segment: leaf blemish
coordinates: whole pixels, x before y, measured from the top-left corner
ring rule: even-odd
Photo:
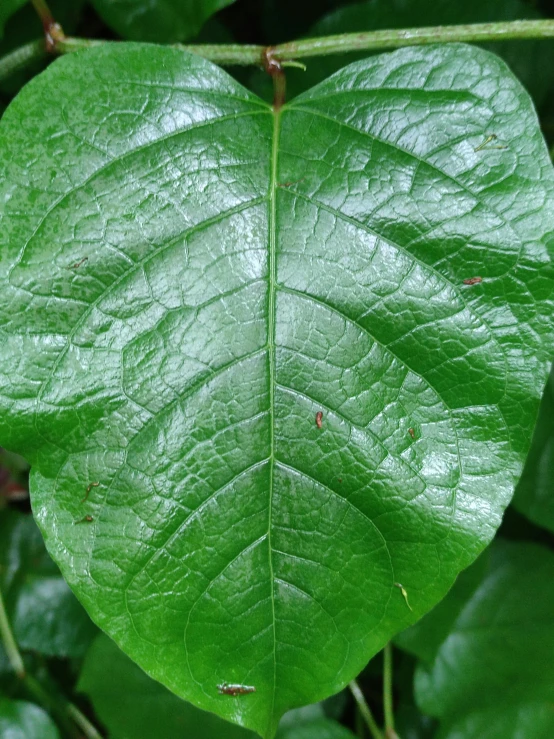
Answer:
[[[93,487],[97,487],[101,484],[98,482],[91,482],[86,489],[86,492],[84,497],[81,501],[82,503],[86,502],[91,491]]]
[[[88,256],[84,256],[80,261],[73,264],[68,267],[68,269],[75,270],[79,269],[84,263],[88,261]]]
[[[503,150],[508,148],[507,146],[499,145],[491,146],[487,145],[492,142],[497,140],[497,134],[491,134],[478,146],[474,148],[474,152],[478,152],[486,148],[488,146],[488,148],[491,149]]]
[[[94,518],[90,515],[86,515],[85,517],[78,521],[75,521],[74,523],[75,525],[85,523],[89,523],[93,522]]]
[[[322,424],[323,412],[319,411],[316,413],[316,417],[315,420],[317,428],[320,429],[322,428]]]
[[[407,592],[403,585],[400,583],[394,583],[394,586],[399,588],[405,600],[406,604],[410,611],[413,611],[409,603],[408,598]]]
[[[473,285],[481,283],[483,278],[479,276],[475,276],[477,277],[467,278],[463,280],[463,284],[468,285]]]
[[[235,697],[256,692],[256,688],[252,686],[237,684],[231,684],[224,682],[221,684],[217,685],[218,692],[223,695],[229,695]]]
[[[286,188],[290,187],[295,184],[297,184],[304,181],[306,177],[304,177],[297,180],[282,182],[284,183],[277,183],[277,186],[282,188]]]

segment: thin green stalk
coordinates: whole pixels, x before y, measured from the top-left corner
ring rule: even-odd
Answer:
[[[101,735],[93,725],[89,721],[86,717],[74,704],[68,703],[67,708],[67,713],[81,730],[87,739],[102,739]]]
[[[275,47],[274,56],[278,61],[357,51],[372,51],[435,43],[500,41],[510,39],[541,39],[554,37],[554,20],[524,20],[518,21],[429,27],[406,29],[395,29],[346,34],[301,40],[287,43]]]
[[[271,54],[275,61],[285,63],[303,58],[361,51],[373,51],[436,43],[461,42],[489,42],[518,39],[539,39],[554,38],[554,19],[527,20],[503,22],[372,31],[298,40],[272,47]],[[259,45],[221,44],[194,45],[175,45],[180,49],[195,53],[221,66],[238,65],[262,66],[267,49]],[[27,45],[0,60],[0,81],[8,76],[14,63],[20,66],[22,57],[29,61],[43,57],[45,53],[43,43],[38,41]],[[107,43],[115,43],[101,40],[65,37],[55,37],[53,51],[59,54],[71,53]]]
[[[393,699],[392,689],[393,675],[392,652],[392,644],[389,642],[384,649],[384,662],[383,685],[383,700],[385,724],[385,733],[386,739],[397,739],[394,726]]]
[[[360,739],[365,739],[365,724],[359,708],[356,704],[355,719],[355,728],[356,736]]]
[[[356,702],[359,710],[368,728],[373,739],[384,739],[383,735],[376,722],[361,690],[356,680],[354,680],[349,683],[349,687]]]
[[[32,4],[40,18],[45,29],[52,25],[54,22],[54,18],[52,13],[45,0],[31,0]]]
[[[0,636],[10,663],[17,677],[23,680],[25,677],[25,669],[23,661],[16,642],[8,619],[4,601],[1,591],[0,592]]]

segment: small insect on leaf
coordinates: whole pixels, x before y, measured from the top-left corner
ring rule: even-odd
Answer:
[[[322,428],[322,423],[323,413],[320,411],[319,410],[316,414],[316,416],[315,420],[317,428],[320,429]]]
[[[88,256],[84,256],[80,261],[73,264],[68,267],[68,269],[75,270],[79,269],[84,263],[88,261]]]
[[[94,519],[93,518],[91,515],[87,515],[80,520],[74,522],[75,525],[80,524],[93,522]]]
[[[415,440],[416,439],[416,435],[414,429],[409,427],[408,432],[410,434],[411,438]]]
[[[97,487],[101,484],[98,482],[91,482],[86,489],[86,491],[85,495],[81,501],[82,503],[86,502],[91,491],[93,487]]]
[[[474,148],[474,152],[478,152],[486,148],[491,149],[503,150],[508,148],[506,146],[500,145],[489,146],[490,143],[497,140],[497,134],[492,134],[485,139],[481,144]]]
[[[218,692],[223,695],[229,695],[235,697],[241,695],[249,694],[256,692],[256,688],[252,686],[237,684],[230,684],[225,682],[217,686]]]
[[[409,604],[407,592],[403,585],[399,583],[394,583],[394,586],[399,588],[405,600],[406,604],[410,611],[412,611],[413,610]]]
[[[479,276],[475,276],[477,277],[467,278],[463,280],[463,284],[468,285],[472,285],[476,284],[481,283],[483,278]]]

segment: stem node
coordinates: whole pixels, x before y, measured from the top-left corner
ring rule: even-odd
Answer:
[[[277,59],[275,47],[265,47],[262,53],[262,61],[264,69],[271,77],[273,81],[274,93],[273,107],[276,112],[282,107],[285,102],[286,94],[286,76],[281,62]]]

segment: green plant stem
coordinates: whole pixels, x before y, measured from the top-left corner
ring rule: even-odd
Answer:
[[[68,703],[67,708],[67,713],[81,730],[87,739],[102,739],[101,735],[85,716],[74,704]]]
[[[345,34],[289,42],[275,47],[274,57],[280,61],[356,51],[371,51],[437,43],[462,42],[488,42],[512,39],[537,39],[554,37],[554,20],[525,20],[519,21],[458,25],[372,31],[368,32]]]
[[[32,4],[40,18],[44,27],[46,28],[54,23],[54,19],[52,13],[45,0],[31,0]]]
[[[384,739],[383,735],[376,722],[361,690],[356,680],[354,680],[349,683],[349,687],[356,702],[359,710],[368,728],[373,739]]]
[[[365,739],[365,724],[359,708],[356,704],[355,719],[355,728],[356,736],[360,739]]]
[[[385,733],[386,739],[396,739],[397,736],[395,732],[394,723],[392,684],[393,671],[392,658],[392,645],[389,641],[384,650],[383,694],[383,701],[385,725]]]
[[[11,666],[18,678],[25,679],[25,667],[11,628],[7,615],[3,596],[0,590],[0,636],[4,645],[7,656]]]
[[[491,23],[383,30],[338,35],[294,41],[272,47],[273,60],[285,63],[303,58],[361,51],[372,51],[435,43],[460,42],[489,42],[518,39],[539,39],[554,38],[554,20],[527,20]],[[237,65],[249,65],[262,66],[267,49],[258,45],[215,44],[211,45],[175,45],[180,49],[194,53],[222,66]],[[37,41],[20,48],[0,60],[0,81],[24,64],[45,57],[44,42]],[[108,43],[115,43],[101,40],[67,37],[55,39],[55,53],[62,54],[79,51]],[[35,0],[35,7],[43,4],[43,0]]]

